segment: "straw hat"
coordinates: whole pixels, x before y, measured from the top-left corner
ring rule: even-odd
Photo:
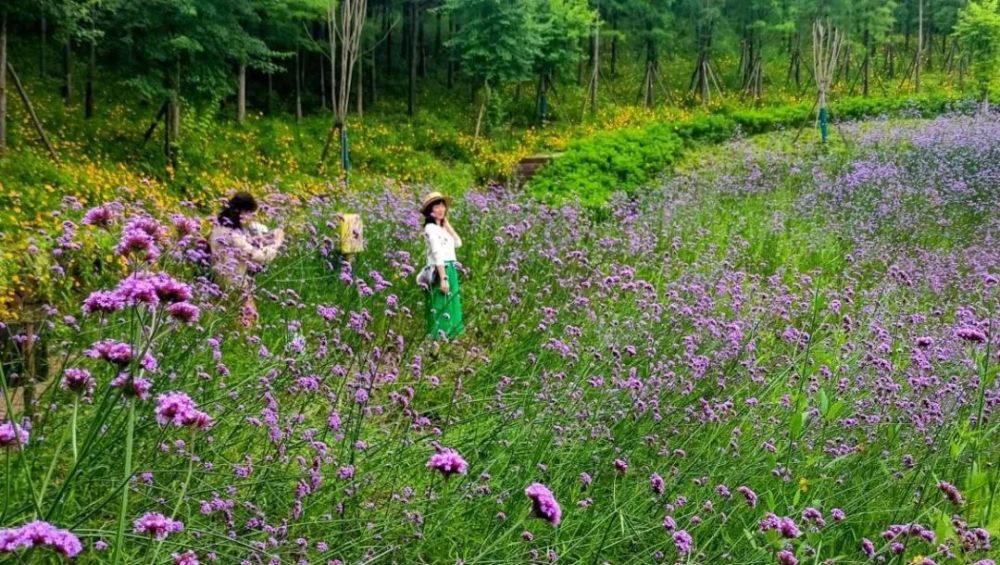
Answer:
[[[441,192],[433,191],[424,196],[421,202],[421,212],[426,213],[428,207],[437,202],[442,201],[450,208],[452,203],[452,198],[444,195]]]

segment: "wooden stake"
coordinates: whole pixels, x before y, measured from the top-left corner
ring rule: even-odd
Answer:
[[[57,163],[61,162],[54,148],[51,144],[37,115],[11,63],[7,61],[7,68],[14,82],[15,86],[18,91],[22,101],[25,106],[40,137],[52,158]]]

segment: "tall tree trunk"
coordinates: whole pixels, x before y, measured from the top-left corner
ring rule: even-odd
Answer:
[[[614,78],[617,74],[618,44],[618,18],[616,14],[612,20],[612,28],[613,32],[610,49],[611,51],[610,55],[611,75]]]
[[[383,28],[385,31],[386,42],[385,57],[385,77],[391,77],[393,69],[393,27],[390,21],[390,10],[388,1],[387,0],[383,14]]]
[[[454,86],[455,62],[454,47],[447,47],[448,51],[447,55],[448,59],[447,66],[447,87],[450,91]],[[453,19],[449,16],[449,38],[453,37],[457,30]]]
[[[327,108],[326,81],[325,74],[326,60],[321,54],[319,64],[320,75],[321,105],[324,112]]]
[[[6,126],[7,110],[7,15],[6,5],[0,15],[0,155],[4,154],[6,150],[7,130]]]
[[[792,39],[791,39],[789,68],[788,73],[788,78],[793,79],[797,89],[801,87],[801,33],[797,30]]]
[[[410,0],[408,4],[409,14],[409,33],[408,42],[410,47],[409,52],[409,70],[408,93],[408,116],[413,117],[415,113],[416,101],[416,87],[418,67],[417,52],[417,35],[418,31],[417,18],[417,0]]]
[[[238,66],[238,73],[237,84],[238,88],[237,115],[237,122],[241,124],[245,121],[246,115],[246,65],[241,62]]]
[[[89,47],[89,57],[87,71],[87,77],[85,87],[85,118],[88,119],[92,118],[94,113],[94,76],[96,65],[96,41],[91,39]]]
[[[871,53],[872,49],[870,32],[867,25],[864,30],[864,39],[863,37],[865,51],[863,63],[863,96],[868,98],[870,90],[870,69]]]
[[[924,43],[924,36],[923,32],[924,24],[924,0],[919,0],[918,23],[918,36],[915,66],[915,91],[919,93],[921,88],[921,73],[922,55]]]
[[[39,76],[43,79],[46,75],[46,60],[47,40],[48,32],[47,28],[48,24],[46,15],[43,8],[40,18],[40,38],[41,42],[39,52]]]
[[[440,10],[436,14],[435,42],[434,47],[434,56],[437,61],[439,58],[442,47],[442,16]]]
[[[597,103],[600,69],[599,44],[600,40],[598,22],[595,20],[592,37],[592,77],[590,87],[590,93],[589,98],[590,110],[592,114],[596,114],[597,110]]]
[[[302,75],[301,62],[301,50],[297,47],[295,55],[295,65],[294,69],[295,75],[295,109],[296,123],[300,122],[303,116],[302,107],[301,84]]]
[[[418,77],[421,79],[425,78],[426,74],[426,50],[425,31],[424,18],[417,15],[418,37],[418,49],[417,51],[419,59],[418,72]]]
[[[658,55],[655,43],[652,39],[647,39],[646,44],[646,60],[642,91],[643,103],[646,108],[652,107],[654,99],[654,88],[658,66]]]
[[[547,119],[548,107],[548,95],[547,97],[548,83],[546,74],[544,71],[540,73],[538,87],[538,117],[539,123],[543,128]]]
[[[357,65],[356,92],[356,110],[359,117],[363,116],[364,78],[364,44],[362,44],[360,59]]]
[[[333,17],[331,14],[330,22],[327,26],[327,35],[329,44],[330,56],[330,97],[332,111],[336,114],[338,107],[337,80],[336,74],[337,68],[336,62],[337,60],[337,51],[336,30],[333,24]],[[335,9],[331,4],[330,11]]]
[[[72,41],[68,37],[64,45],[63,56],[63,80],[62,95],[64,99],[64,104],[67,106],[72,105]]]
[[[274,76],[273,72],[267,72],[267,98],[265,108],[265,110],[268,115],[271,115],[273,110],[274,91],[273,84],[273,80]]]
[[[175,66],[173,81],[173,87],[171,97],[171,141],[175,144],[179,141],[180,137],[181,102],[179,94],[181,85],[181,65],[179,60],[177,60]]]

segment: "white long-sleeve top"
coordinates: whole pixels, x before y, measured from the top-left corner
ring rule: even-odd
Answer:
[[[462,246],[461,238],[456,235],[454,238],[446,229],[434,223],[425,224],[424,233],[427,239],[427,264],[432,266],[443,265],[448,261],[457,261],[455,249]]]
[[[274,260],[280,246],[277,242],[261,245],[256,244],[256,238],[241,230],[215,224],[210,237],[211,255],[211,262],[214,270],[221,278],[225,285],[234,288],[249,288],[250,280],[247,273],[250,262],[262,265]]]

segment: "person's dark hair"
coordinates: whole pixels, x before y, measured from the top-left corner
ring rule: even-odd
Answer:
[[[432,224],[433,223],[437,223],[437,220],[432,217],[431,213],[435,205],[439,203],[445,203],[445,199],[439,199],[429,203],[423,210],[424,220],[424,225]]]
[[[233,196],[223,208],[218,217],[219,224],[223,226],[239,229],[243,228],[240,218],[241,213],[250,211],[254,211],[258,209],[257,203],[253,196],[249,193],[244,191],[240,191]]]

